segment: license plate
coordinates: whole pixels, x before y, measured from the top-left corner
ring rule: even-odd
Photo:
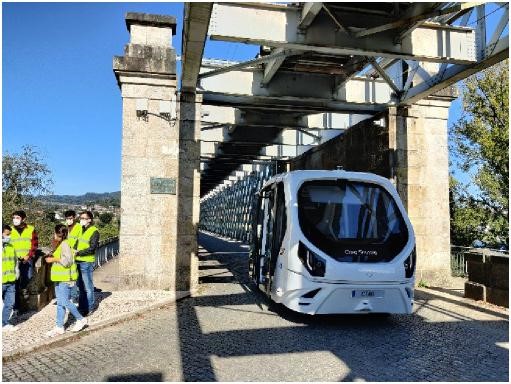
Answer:
[[[384,297],[384,291],[382,290],[353,290],[352,293],[352,297],[355,298],[380,298]]]

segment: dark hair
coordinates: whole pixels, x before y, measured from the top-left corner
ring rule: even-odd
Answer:
[[[57,224],[55,227],[55,234],[59,235],[59,238],[60,236],[62,240],[66,239],[68,235],[68,230],[66,225],[61,224]]]
[[[76,217],[76,212],[73,210],[68,210],[64,212],[64,217],[67,217],[65,218],[72,216],[73,218]]]
[[[12,216],[19,216],[23,219],[27,218],[26,217],[26,215],[25,211],[21,210],[18,210],[13,212]]]
[[[90,211],[83,211],[79,214],[81,215],[85,214],[87,215],[89,219],[93,220],[93,213]]]
[[[11,227],[9,225],[5,224],[3,224],[2,231],[2,233],[6,230],[12,231]]]

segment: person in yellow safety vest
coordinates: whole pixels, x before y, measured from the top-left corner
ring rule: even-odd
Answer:
[[[53,247],[53,252],[45,257],[45,261],[52,264],[51,269],[51,280],[55,285],[55,293],[57,300],[57,307],[56,326],[46,334],[49,338],[64,334],[64,321],[66,309],[76,318],[76,322],[74,326],[70,331],[77,332],[84,328],[87,324],[87,320],[80,313],[75,305],[70,300],[70,296],[71,288],[74,286],[78,276],[77,267],[74,259],[73,252],[67,240],[68,232],[66,225],[60,224],[56,224],[55,229]]]
[[[93,225],[93,214],[89,211],[84,211],[80,213],[80,222],[81,230],[79,234],[78,240],[75,245],[76,252],[76,260],[78,267],[78,278],[77,282],[79,293],[78,307],[81,313],[85,316],[89,314],[92,310],[94,305],[94,294],[93,271],[95,260],[95,252],[99,244],[99,230]]]
[[[15,250],[10,241],[11,229],[10,225],[3,225],[2,232],[2,297],[3,301],[2,322],[2,330],[8,331],[14,329],[14,326],[9,321],[10,316],[14,306],[15,300],[16,286],[15,282],[17,278],[17,260]]]
[[[22,210],[17,210],[12,215],[13,229],[11,233],[11,243],[14,247],[16,255],[19,260],[19,277],[16,283],[16,290],[17,292],[15,304],[15,309],[20,310],[19,293],[26,288],[33,275],[33,257],[35,256],[38,246],[38,236],[33,226],[26,223],[26,213]]]
[[[76,241],[78,240],[78,237],[81,231],[81,227],[79,223],[75,222],[76,216],[76,212],[73,210],[68,210],[64,212],[65,221],[67,226],[68,232],[68,239],[67,239],[70,246],[74,249]]]

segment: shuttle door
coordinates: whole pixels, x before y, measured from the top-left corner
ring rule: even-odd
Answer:
[[[273,189],[266,193],[263,201],[264,209],[263,232],[261,241],[260,264],[259,274],[260,278],[260,288],[265,292],[269,283],[269,263],[271,256],[273,236],[275,219],[274,208],[274,200],[275,194]]]

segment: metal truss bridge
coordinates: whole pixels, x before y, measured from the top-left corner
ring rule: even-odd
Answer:
[[[374,118],[391,107],[406,107],[431,96],[441,94],[456,96],[455,83],[509,57],[508,19],[509,3],[459,3],[449,2],[401,3],[393,2],[375,3],[357,2],[315,3],[186,3],[183,40],[181,90],[202,95],[201,170],[201,228],[246,241],[252,196],[265,180],[284,167],[286,161],[340,134],[354,124],[365,119]],[[213,40],[254,45],[259,48],[258,56],[245,62],[230,62],[222,58],[203,59],[204,46]]]

